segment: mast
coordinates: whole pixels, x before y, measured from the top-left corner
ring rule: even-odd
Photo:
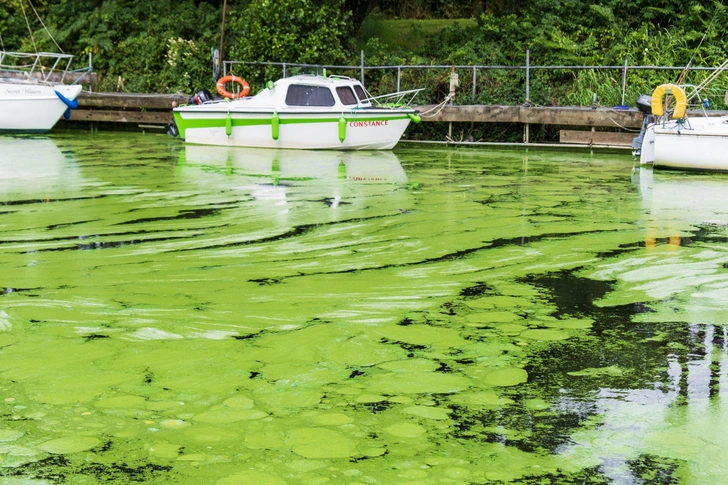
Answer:
[[[221,71],[223,60],[224,33],[225,31],[225,21],[227,5],[227,0],[224,0],[223,3],[222,15],[221,30],[221,35],[219,51],[218,64],[218,73],[221,73]]]

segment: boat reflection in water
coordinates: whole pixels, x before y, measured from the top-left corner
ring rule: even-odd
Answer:
[[[367,195],[392,195],[392,184],[402,184],[407,182],[407,176],[396,155],[388,151],[312,151],[187,145],[180,158],[181,176],[185,182],[193,182],[196,186],[204,185],[249,193],[258,202],[265,202],[278,213],[288,211],[288,203],[297,200],[318,200],[335,209],[345,200],[347,204],[363,204]]]
[[[0,200],[6,203],[13,200],[32,198],[40,199],[54,195],[68,188],[77,187],[80,176],[78,169],[58,147],[52,139],[42,136],[19,137],[11,136],[0,136]]]
[[[647,378],[643,388],[615,385],[608,380],[594,394],[593,408],[599,416],[599,426],[576,431],[560,452],[572,462],[598,461],[600,471],[615,484],[644,483],[644,463],[650,471],[659,470],[672,483],[690,484],[725,483],[728,465],[724,459],[728,445],[724,431],[728,422],[728,276],[725,272],[728,210],[724,200],[728,190],[728,177],[718,174],[674,172],[653,172],[652,168],[642,167],[634,170],[632,182],[639,186],[640,204],[644,212],[645,247],[632,249],[599,262],[591,276],[611,282],[612,290],[597,304],[633,308],[630,322],[614,332],[632,333],[649,344],[640,360],[660,362],[661,373]],[[571,396],[563,389],[559,407],[575,414],[584,412],[584,401]],[[611,368],[589,369],[596,373],[624,370],[621,363]],[[610,362],[620,362],[621,356]]]
[[[647,246],[653,246],[663,239],[671,245],[679,246],[682,239],[694,233],[697,227],[728,227],[728,207],[725,203],[725,198],[728,193],[728,176],[712,173],[698,174],[694,173],[666,172],[655,173],[651,168],[642,167],[635,173],[643,205],[649,212],[650,216],[646,241]]]
[[[389,151],[362,151],[358,152],[340,151],[317,151],[260,149],[186,145],[184,155],[184,164],[195,165],[230,174],[234,173],[255,176],[267,175],[281,179],[298,179],[351,180],[359,182],[396,183],[403,183],[408,180],[396,154]]]

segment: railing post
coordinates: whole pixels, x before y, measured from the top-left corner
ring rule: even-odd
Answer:
[[[622,99],[621,106],[625,106],[625,99],[626,83],[626,79],[628,62],[628,58],[625,58],[625,63],[623,71],[622,88]]]
[[[473,69],[473,78],[472,97],[472,103],[475,104],[476,96],[476,82],[477,74],[476,67],[474,64]]]
[[[361,77],[361,83],[363,87],[364,85],[364,50],[361,50],[361,55],[360,53],[361,59],[360,67]]]
[[[397,69],[397,87],[396,91],[398,92],[402,89],[400,89],[401,81],[401,66],[398,66]]]
[[[530,104],[530,49],[527,49],[526,52],[526,103]]]
[[[286,78],[287,76],[287,70],[285,61],[282,65],[283,69],[283,78]]]
[[[528,48],[526,51],[526,97],[525,106],[531,106],[530,97],[530,51]],[[530,124],[525,122],[524,129],[524,143],[529,145],[530,131]]]

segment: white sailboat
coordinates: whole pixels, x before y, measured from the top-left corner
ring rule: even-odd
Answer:
[[[64,53],[39,17],[38,18],[47,35],[61,53],[38,51],[29,22],[26,16],[30,39],[35,50],[34,52],[15,52],[6,50],[0,36],[0,132],[48,132],[63,115],[70,116],[70,109],[76,108],[78,104],[76,99],[83,87],[77,82],[83,77],[77,77],[71,84],[67,83],[71,73],[90,72],[91,66],[75,71],[70,70],[73,56]],[[28,4],[38,16],[32,3],[28,0]],[[25,9],[21,1],[20,6],[25,16]]]
[[[77,97],[83,87],[78,84],[64,84],[63,81],[73,55],[41,52],[37,53],[24,53],[0,51],[0,132],[48,132],[66,111],[77,107]],[[65,69],[59,68],[64,63]]]
[[[633,147],[642,164],[650,164],[657,168],[666,168],[688,170],[728,171],[728,116],[713,116],[705,109],[707,104],[700,96],[700,92],[718,75],[728,68],[728,59],[700,84],[696,86],[687,84],[664,84],[655,89],[651,96],[645,95],[638,99],[638,107],[645,116],[640,136],[634,140]],[[665,106],[664,98],[675,99],[674,110],[668,110]]]

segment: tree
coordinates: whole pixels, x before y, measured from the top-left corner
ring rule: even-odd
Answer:
[[[348,41],[351,35],[350,12],[345,7],[345,0],[253,0],[244,8],[234,8],[230,13],[229,19],[230,31],[229,57],[244,61],[270,61],[306,63],[332,63],[345,61],[347,54]]]

